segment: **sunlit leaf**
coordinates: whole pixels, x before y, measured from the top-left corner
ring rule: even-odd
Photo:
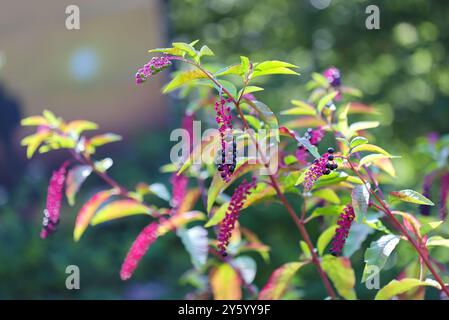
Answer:
[[[252,78],[256,78],[256,77],[274,74],[279,74],[294,75],[298,75],[300,74],[288,68],[284,67],[279,67],[277,68],[273,68],[262,70],[255,70],[252,74]]]
[[[79,240],[86,229],[95,213],[100,206],[109,198],[113,195],[117,194],[117,190],[113,189],[99,192],[94,195],[90,200],[83,205],[76,218],[75,226],[74,231],[74,240],[77,241]]]
[[[325,106],[332,102],[332,100],[336,97],[338,93],[337,91],[333,91],[333,92],[327,94],[320,99],[317,105],[317,108],[318,112],[322,112]]]
[[[349,146],[352,148],[368,143],[368,139],[364,138],[366,137],[357,136],[352,139]]]
[[[63,131],[68,134],[72,136],[77,137],[83,132],[89,130],[93,130],[98,129],[98,125],[95,123],[90,121],[82,120],[76,120],[70,122],[66,124]]]
[[[366,156],[363,157],[359,162],[359,168],[360,168],[364,165],[368,165],[368,164],[382,159],[393,158],[400,158],[397,156],[387,156],[389,155],[374,153],[376,154],[370,154]]]
[[[433,237],[429,237],[426,243],[426,246],[429,247],[437,246],[441,246],[449,248],[449,239],[446,239],[440,236],[431,236]]]
[[[430,222],[424,223],[420,229],[420,234],[423,235],[424,235],[433,230],[437,228],[442,225],[444,221],[434,221]]]
[[[188,212],[184,212],[173,216],[169,219],[164,220],[159,224],[158,231],[158,235],[163,235],[171,231],[184,226],[191,222],[195,221],[204,220],[206,215],[200,211],[190,211]]]
[[[331,206],[319,207],[315,209],[312,213],[311,217],[316,218],[314,217],[325,216],[339,216],[342,212],[345,207],[346,206],[340,205],[333,205]]]
[[[313,192],[313,195],[327,201],[335,204],[339,204],[340,202],[340,200],[338,196],[335,191],[329,188],[323,188],[325,189],[320,189]]]
[[[322,232],[317,241],[317,249],[320,256],[322,256],[326,247],[330,242],[334,236],[336,230],[338,226],[334,225],[329,227],[324,231]]]
[[[376,153],[383,154],[387,156],[391,156],[388,152],[383,149],[382,148],[375,145],[369,144],[362,144],[352,148],[351,153],[361,152],[363,151],[367,151]]]
[[[354,123],[349,126],[349,130],[351,133],[355,133],[358,131],[374,128],[378,127],[380,123],[377,121],[361,121],[363,122],[358,122]]]
[[[127,199],[123,200],[119,200],[109,203],[101,208],[94,216],[91,221],[91,225],[95,226],[95,225],[99,224],[113,220],[134,215],[144,214],[151,215],[154,211],[153,209],[135,200],[131,199]]]
[[[367,239],[368,235],[374,232],[372,228],[364,224],[361,224],[354,222],[350,229],[349,234],[344,246],[343,251],[343,255],[349,258],[357,251],[362,247],[363,242]]]
[[[37,149],[47,138],[51,136],[51,131],[49,130],[41,130],[34,134],[26,137],[21,141],[21,145],[23,146],[27,146],[27,158],[30,159],[34,154]]]
[[[240,300],[242,297],[241,286],[242,282],[237,272],[227,263],[223,263],[218,266],[213,268],[210,274],[210,283],[213,295],[215,300]]]
[[[191,261],[193,265],[196,269],[201,269],[202,266],[204,266],[207,260],[209,245],[208,234],[207,230],[200,226],[196,226],[189,229],[181,228],[177,229],[177,234],[181,239],[187,251],[190,255]]]
[[[163,93],[168,93],[194,80],[205,78],[207,78],[207,75],[202,71],[198,69],[193,69],[191,70],[178,72],[175,76],[168,84],[164,86],[163,91]]]
[[[297,136],[296,139],[299,143],[303,146],[317,159],[318,159],[321,157],[316,146],[311,144],[309,139],[302,137]]]
[[[263,103],[259,101],[253,101],[247,100],[247,102],[252,108],[256,110],[260,118],[270,129],[275,131],[275,136],[277,141],[279,142],[279,126],[278,121],[275,114],[274,113],[268,106]]]
[[[45,117],[41,116],[32,116],[22,119],[20,124],[23,126],[48,126],[49,124],[48,120]]]
[[[388,258],[395,248],[400,241],[400,237],[396,235],[384,235],[376,241],[371,242],[370,246],[365,252],[364,260],[366,264],[363,272],[362,279],[362,283],[376,275],[377,275],[384,266]]]
[[[407,202],[426,205],[434,206],[434,203],[428,199],[426,197],[415,191],[410,189],[407,189],[403,190],[390,192],[390,195],[402,201]]]
[[[73,206],[75,203],[75,197],[81,186],[87,178],[92,172],[92,167],[88,165],[79,165],[70,169],[67,174],[66,179],[66,185],[65,192],[69,205]]]
[[[95,135],[88,140],[88,145],[91,146],[95,147],[95,148],[106,144],[118,141],[119,141],[123,138],[121,136],[116,134],[111,133],[107,133],[105,134]]]
[[[295,107],[281,112],[282,115],[310,115],[312,116],[316,114],[316,111],[314,107],[307,103],[300,100],[292,100],[291,103],[296,106]]]
[[[200,58],[204,56],[214,56],[214,52],[206,45],[203,45],[200,50],[198,55]]]
[[[354,289],[355,283],[355,274],[352,268],[351,263],[349,259],[345,257],[335,257],[331,255],[325,255],[322,259],[322,267],[333,283],[338,293],[344,298],[348,300],[352,300],[356,299],[356,294]]]
[[[410,278],[400,279],[399,281],[395,279],[388,283],[388,284],[378,291],[375,297],[375,300],[387,300],[393,298],[393,297],[406,292],[414,288],[422,286],[429,286],[434,287],[441,290],[441,286],[434,280],[430,279],[427,279],[424,281],[417,279]]]
[[[370,191],[370,184],[368,183],[365,185],[358,185],[354,187],[351,193],[352,204],[357,220],[358,223],[362,222],[366,214],[368,207],[370,194],[369,189]]]
[[[247,162],[243,162],[245,163],[238,164],[230,180],[226,182],[222,179],[220,173],[218,172],[215,173],[209,188],[208,192],[207,207],[207,211],[210,212],[215,201],[218,195],[237,179],[239,177],[251,171],[260,167],[260,165],[256,164],[250,164]]]
[[[391,160],[392,159],[387,158],[383,158],[381,159],[375,160],[374,159],[373,164],[394,178],[396,177],[396,172]]]
[[[181,42],[174,42],[176,43],[172,43],[172,45],[173,47],[181,50],[186,52],[186,53],[192,57],[195,57],[197,53],[193,46],[189,44]]]
[[[254,259],[248,256],[239,256],[232,261],[232,265],[239,270],[240,273],[243,279],[246,284],[251,284],[255,278],[257,269],[257,265]]]
[[[283,265],[275,270],[271,275],[268,281],[259,294],[258,299],[261,300],[277,300],[281,299],[293,277],[299,269],[303,266],[307,264],[307,262],[291,262]]]

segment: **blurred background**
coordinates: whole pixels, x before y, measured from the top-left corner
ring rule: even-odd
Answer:
[[[398,177],[392,184],[409,187],[420,186],[424,169],[414,158],[413,149],[418,138],[432,132],[449,133],[449,5],[447,1],[407,0],[372,1],[352,0],[130,0],[126,1],[92,0],[50,1],[0,0],[0,299],[123,299],[182,299],[191,288],[181,285],[178,279],[190,265],[189,258],[176,236],[169,235],[154,245],[131,280],[123,283],[117,275],[127,250],[147,220],[140,217],[90,229],[78,244],[72,241],[72,227],[78,207],[63,207],[60,231],[44,242],[39,236],[48,179],[63,155],[37,156],[28,162],[19,141],[29,132],[18,127],[19,119],[49,109],[68,120],[87,119],[99,123],[102,131],[112,131],[125,136],[123,141],[101,149],[99,156],[111,156],[115,163],[110,172],[113,177],[131,187],[139,181],[167,183],[168,177],[159,173],[159,167],[169,161],[169,136],[171,128],[179,127],[185,102],[159,94],[162,85],[168,80],[167,73],[162,73],[143,86],[135,86],[133,76],[137,68],[147,62],[149,48],[166,46],[174,40],[188,42],[198,39],[215,51],[218,61],[228,64],[237,63],[241,54],[256,60],[283,59],[300,66],[301,77],[296,80],[286,76],[274,76],[264,85],[270,89],[256,95],[278,112],[290,106],[289,100],[306,98],[305,86],[312,72],[321,72],[332,64],[340,68],[345,85],[359,87],[365,94],[361,101],[378,108],[382,128],[376,130],[376,143],[403,157],[397,164]],[[260,268],[255,283],[262,286],[274,268],[298,255],[298,240],[291,241],[295,231],[279,205],[261,206],[250,210],[260,213],[256,223],[249,212],[242,217],[242,223],[255,231],[273,250],[268,264],[257,258]],[[297,280],[309,289],[297,294],[306,298],[321,297],[324,293],[312,267]],[[65,290],[65,267],[72,264],[79,265],[81,272],[81,291]],[[68,31],[65,27],[65,7],[71,3],[80,7],[81,29]],[[380,9],[380,30],[367,30],[365,7],[375,3]],[[89,179],[78,199],[82,202],[103,186],[100,180]],[[373,294],[359,286],[359,298],[370,298]],[[353,258],[360,261],[364,258],[361,250]],[[358,281],[362,270],[356,270]]]

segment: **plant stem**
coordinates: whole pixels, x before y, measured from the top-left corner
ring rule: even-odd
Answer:
[[[274,188],[279,198],[285,207],[297,227],[299,232],[306,243],[312,255],[312,262],[316,267],[328,294],[332,299],[336,299],[337,296],[327,276],[321,266],[320,260],[317,254],[307,231],[304,225],[304,219],[299,219],[295,211],[282,192],[277,178],[274,174],[270,174],[269,177]],[[225,88],[215,79],[213,75],[199,65],[191,61],[184,59],[178,59],[181,61],[191,64],[200,70],[218,87],[225,93],[235,106],[243,123],[244,127],[249,133],[249,135],[256,147],[263,163],[267,170],[269,170],[269,165],[260,150],[258,143],[252,134],[249,126],[240,107],[240,98],[238,101],[231,95],[229,91]],[[248,83],[245,80],[245,85]]]
[[[428,258],[428,254],[423,249],[410,235],[396,218],[388,206],[373,190],[369,189],[370,194],[376,199],[384,210],[383,210],[391,220],[395,226],[407,239],[415,248],[420,257],[434,277],[436,281],[440,284],[442,290],[449,298],[449,289],[436,271]],[[353,172],[361,179],[364,184],[366,184],[366,180],[356,169],[351,162],[347,159],[350,166]]]

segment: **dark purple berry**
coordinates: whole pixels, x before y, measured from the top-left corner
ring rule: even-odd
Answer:
[[[327,151],[329,151],[327,152],[331,154],[334,153],[334,149],[331,147],[329,147]]]
[[[334,156],[333,155],[329,155],[328,158],[329,162],[330,161],[334,160]]]

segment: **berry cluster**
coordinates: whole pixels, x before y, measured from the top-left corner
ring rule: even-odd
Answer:
[[[338,227],[332,241],[330,252],[332,255],[337,256],[341,255],[344,246],[350,230],[353,221],[355,217],[355,214],[352,206],[347,205],[342,213],[341,213],[337,223]]]
[[[154,57],[146,64],[141,68],[139,69],[135,75],[135,80],[137,84],[143,83],[144,82],[152,75],[154,75],[158,73],[171,65],[171,57],[166,55],[159,57]]]
[[[334,148],[328,148],[328,152],[322,155],[320,159],[315,159],[313,163],[310,167],[305,174],[304,184],[304,188],[306,192],[310,191],[313,187],[314,183],[323,175],[327,175],[331,173],[332,170],[336,170],[338,168],[338,164],[335,162],[333,152],[334,154]]]
[[[215,103],[216,121],[219,126],[220,137],[221,143],[221,158],[217,162],[219,163],[217,168],[220,172],[222,179],[228,182],[236,167],[237,151],[237,145],[236,140],[233,134],[232,120],[231,109],[229,105],[232,101],[231,99],[221,99]]]
[[[323,74],[326,78],[331,86],[337,90],[337,95],[335,96],[335,100],[337,100],[337,101],[341,99],[341,93],[340,89],[341,83],[341,75],[339,70],[335,67],[331,67],[326,70],[325,70]]]

